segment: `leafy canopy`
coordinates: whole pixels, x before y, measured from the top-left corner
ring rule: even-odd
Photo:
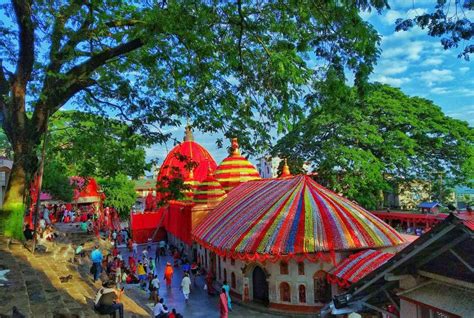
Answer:
[[[105,206],[109,206],[113,207],[118,211],[120,216],[126,218],[130,214],[130,209],[135,202],[136,198],[136,194],[135,189],[134,182],[129,179],[126,175],[118,174],[113,177],[109,178],[99,178],[98,181],[99,184],[106,197],[104,202]]]
[[[149,145],[148,141],[143,137],[137,134],[127,125],[117,120],[91,114],[75,111],[60,111],[53,116],[50,125],[50,131],[48,139],[47,163],[54,161],[61,163],[66,169],[68,176],[74,176],[113,177],[120,173],[136,179],[143,175],[148,166],[145,160],[145,146]]]
[[[129,122],[132,128],[157,142],[166,140],[171,135],[161,130],[164,125],[177,125],[181,117],[190,116],[197,128],[207,131],[225,130],[229,135],[249,136],[241,140],[250,148],[262,147],[270,136],[268,132],[274,123],[287,121],[301,112],[301,100],[308,92],[311,81],[324,75],[328,65],[352,71],[358,83],[364,81],[370,72],[378,54],[377,45],[379,38],[375,30],[359,17],[359,10],[381,10],[387,6],[386,1],[370,0],[342,3],[338,1],[292,1],[288,3],[268,1],[194,1],[186,0],[141,2],[110,0],[90,0],[86,1],[37,1],[31,4],[14,1],[3,5],[4,13],[10,20],[5,22],[0,33],[0,55],[4,61],[0,81],[4,85],[20,74],[26,82],[27,105],[33,112],[32,118],[24,121],[40,132],[30,137],[37,141],[48,117],[69,101],[88,110]],[[12,90],[2,90],[1,99],[3,106],[12,111],[8,116],[14,118],[13,104],[17,103]],[[7,120],[3,123],[8,135],[15,139],[12,123]],[[22,64],[19,73],[15,73],[15,66]]]
[[[333,73],[317,87],[319,102],[309,115],[296,124],[293,130],[279,141],[273,151],[283,157],[304,159],[312,163],[318,175],[318,181],[343,194],[369,208],[375,208],[382,199],[381,192],[390,189],[395,182],[417,179],[427,180],[436,177],[433,173],[443,173],[453,184],[468,184],[474,176],[474,130],[465,122],[448,117],[431,101],[417,97],[409,97],[396,88],[376,83],[371,85],[365,99],[361,99],[353,88],[346,86],[339,76]]]

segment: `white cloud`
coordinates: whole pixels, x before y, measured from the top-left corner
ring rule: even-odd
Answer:
[[[432,69],[432,70],[424,72],[419,73],[419,77],[429,86],[431,87],[432,86],[436,83],[444,82],[448,82],[454,79],[453,73],[451,70],[445,69]]]
[[[435,57],[431,57],[429,58],[428,58],[422,62],[422,65],[427,66],[432,66],[439,65],[443,63],[443,60],[441,58]]]
[[[470,126],[474,126],[474,104],[470,105],[461,106],[454,110],[450,111],[449,110],[446,114],[451,117],[463,120],[468,122]]]
[[[459,68],[459,70],[461,73],[465,73],[469,71],[471,69],[468,67],[463,67]]]
[[[399,78],[391,77],[383,75],[378,75],[373,78],[374,81],[399,87],[401,85],[406,83],[410,81],[410,79],[406,77]]]
[[[449,90],[445,87],[435,87],[430,90],[430,92],[433,94],[440,95],[447,94],[451,91]]]
[[[424,47],[429,46],[429,43],[424,41],[415,41],[407,43],[406,45],[400,45],[397,47],[389,48],[385,48],[382,54],[382,58],[405,58],[411,61],[416,61],[420,59]]]
[[[384,68],[381,73],[383,75],[391,75],[398,74],[402,73],[406,71],[408,67],[407,65],[392,65],[394,66]]]
[[[386,24],[387,25],[394,25],[396,20],[400,18],[403,19],[412,19],[417,16],[423,14],[427,12],[427,9],[421,8],[414,8],[406,11],[399,11],[392,9],[387,11],[385,15],[381,17],[382,22]]]
[[[466,97],[474,97],[474,88],[472,89],[464,88],[460,88],[455,91],[456,95]]]

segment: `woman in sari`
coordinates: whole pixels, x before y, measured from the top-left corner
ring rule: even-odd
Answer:
[[[219,302],[220,318],[228,318],[229,309],[228,308],[228,302],[225,289],[222,289],[220,294],[219,297]]]

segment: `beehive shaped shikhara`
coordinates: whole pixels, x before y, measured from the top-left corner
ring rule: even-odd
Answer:
[[[316,260],[323,257],[329,260],[338,251],[388,247],[404,243],[402,237],[391,227],[358,205],[340,196],[318,184],[308,176],[297,176],[275,179],[268,179],[245,182],[228,193],[227,197],[208,214],[193,232],[194,239],[200,244],[219,255],[249,260],[273,260],[293,258]]]
[[[207,150],[194,140],[190,126],[188,125],[186,129],[185,137],[183,142],[175,146],[167,155],[160,169],[157,179],[157,185],[166,188],[168,181],[177,178],[181,178],[190,189],[184,192],[187,199],[191,200],[193,192],[195,191],[199,183],[206,179],[209,168],[212,172],[217,168],[217,164],[211,155]]]
[[[222,162],[217,168],[214,173],[215,178],[217,179],[227,193],[235,187],[242,183],[244,183],[248,181],[260,179],[260,176],[256,168],[244,157],[240,153],[237,138],[232,138],[231,153],[227,158],[225,158]]]

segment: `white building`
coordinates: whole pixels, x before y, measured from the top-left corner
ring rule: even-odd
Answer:
[[[277,178],[278,168],[282,159],[278,157],[264,156],[257,159],[257,163],[256,166],[259,173],[262,178]]]
[[[5,157],[0,157],[0,209],[3,205],[3,203],[7,186],[13,163],[14,162],[10,160]]]

